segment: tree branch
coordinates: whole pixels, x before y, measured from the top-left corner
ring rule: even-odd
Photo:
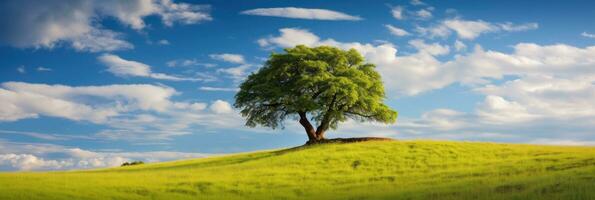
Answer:
[[[355,115],[362,117],[371,118],[377,115],[367,115],[359,113],[349,111],[345,111],[345,113]]]

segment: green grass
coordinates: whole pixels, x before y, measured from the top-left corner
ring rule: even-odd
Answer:
[[[0,173],[0,199],[162,199],[382,199],[595,199],[595,148],[524,145],[466,142],[420,141],[378,141],[347,144],[325,144],[296,149],[256,152],[208,158],[85,171],[51,172]]]

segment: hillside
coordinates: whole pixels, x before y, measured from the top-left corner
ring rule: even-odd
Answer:
[[[0,199],[200,199],[595,199],[595,148],[523,145],[465,142],[419,141],[376,141],[347,144],[326,144],[292,149],[247,153],[209,158],[160,163],[87,171],[52,172],[0,173]]]

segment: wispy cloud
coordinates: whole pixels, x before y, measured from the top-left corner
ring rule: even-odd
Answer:
[[[403,29],[396,27],[392,25],[385,25],[385,26],[389,31],[392,35],[399,36],[405,36],[409,35],[409,33]]]
[[[234,88],[218,87],[214,87],[202,86],[204,87],[200,87],[199,90],[206,91],[216,91],[231,92],[235,92],[239,91],[239,88]]]
[[[116,55],[110,54],[104,54],[100,56],[99,55],[98,60],[108,67],[108,71],[113,74],[119,76],[126,77],[130,76],[135,77],[145,77],[164,80],[177,81],[200,81],[204,79],[196,78],[180,77],[172,75],[161,73],[153,73],[150,66],[140,62],[128,60],[126,60]]]
[[[53,70],[50,68],[48,68],[40,66],[36,68],[37,71],[44,72],[48,72]]]
[[[589,38],[595,38],[595,34],[587,33],[588,32],[583,32],[582,31],[581,36]]]
[[[514,24],[510,22],[502,23],[492,23],[481,20],[467,20],[455,18],[456,19],[449,19],[441,21],[439,24],[433,26],[427,27],[423,27],[417,26],[416,31],[421,34],[428,36],[432,38],[437,37],[447,38],[454,31],[459,39],[472,40],[478,37],[482,34],[486,33],[499,32],[515,32],[533,30],[538,28],[540,26],[536,23]]]
[[[96,139],[96,138],[89,136],[74,134],[69,135],[63,134],[42,133],[38,132],[24,131],[0,130],[0,133],[7,134],[14,134],[26,136],[39,139],[45,140],[56,141],[62,140],[81,139]]]
[[[237,54],[224,53],[222,54],[210,54],[209,57],[213,59],[228,62],[238,64],[244,64],[245,62],[243,55]]]
[[[22,66],[22,65],[18,67],[17,66],[16,71],[21,74],[25,74],[26,72],[25,66]]]
[[[259,8],[250,10],[242,11],[241,14],[249,15],[266,16],[279,17],[299,19],[322,20],[349,20],[353,21],[362,20],[362,18],[358,16],[354,16],[340,12],[331,10],[323,9],[302,8],[292,7],[283,7],[281,8]]]

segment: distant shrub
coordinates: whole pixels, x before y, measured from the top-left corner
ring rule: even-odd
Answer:
[[[357,169],[357,167],[358,167],[362,164],[360,160],[356,160],[352,162],[352,167],[353,169]]]
[[[121,165],[122,167],[124,166],[128,166],[137,165],[144,164],[144,162],[142,161],[134,161],[130,162],[126,162]]]

